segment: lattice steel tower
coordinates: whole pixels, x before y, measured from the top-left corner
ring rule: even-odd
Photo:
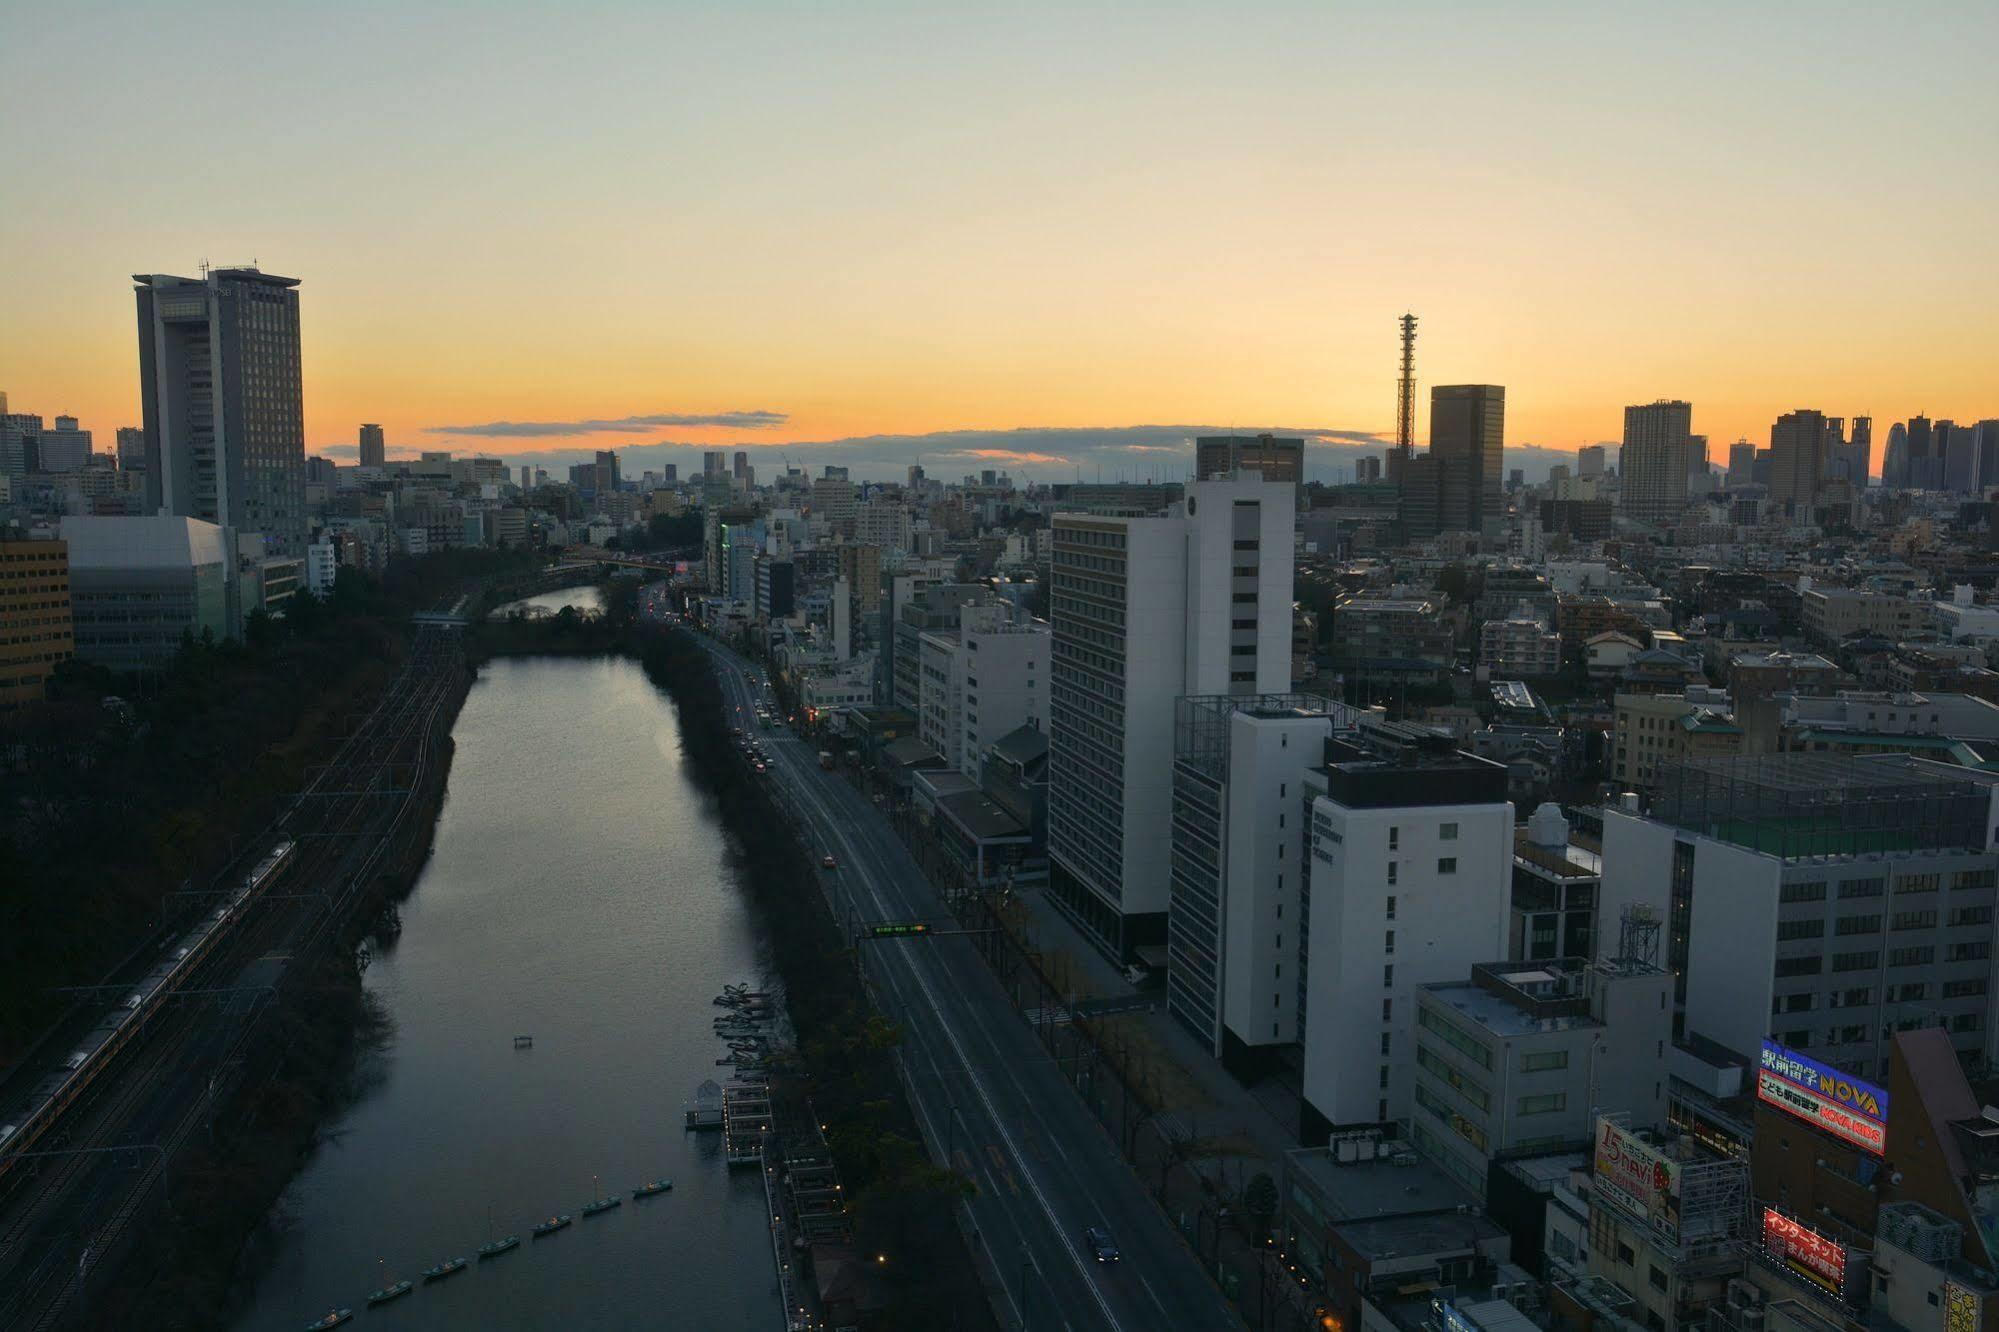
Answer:
[[[1414,402],[1413,348],[1416,336],[1417,317],[1406,312],[1400,319],[1402,351],[1398,396],[1397,440],[1394,458],[1394,470],[1399,474],[1412,455],[1414,430]]]

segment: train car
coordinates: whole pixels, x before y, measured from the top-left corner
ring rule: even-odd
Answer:
[[[15,1161],[13,1153],[28,1151],[109,1064],[132,1037],[145,1027],[170,995],[186,981],[241,919],[243,904],[266,889],[290,863],[296,844],[288,839],[277,843],[239,882],[231,897],[166,946],[163,957],[66,1057],[61,1066],[45,1076],[19,1105],[17,1113],[0,1120],[0,1175],[4,1175]]]

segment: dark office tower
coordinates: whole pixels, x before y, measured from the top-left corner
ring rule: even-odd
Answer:
[[[1690,481],[1695,478],[1704,478],[1709,474],[1708,436],[1699,434],[1688,434],[1685,463],[1686,471]]]
[[[142,429],[134,427],[120,427],[116,432],[116,452],[118,471],[138,473],[145,471],[145,435]]]
[[[1362,484],[1374,484],[1381,481],[1383,461],[1380,457],[1365,455],[1358,460],[1356,468],[1356,482]]]
[[[146,458],[146,502],[149,510],[216,523],[242,534],[263,534],[268,555],[303,557],[305,542],[303,421],[298,280],[263,273],[254,268],[215,269],[198,279],[161,275],[135,275]]]
[[[1437,462],[1438,494],[1437,519],[1440,531],[1483,531],[1489,523],[1496,526],[1504,520],[1503,471],[1504,387],[1495,385],[1456,385],[1433,387],[1429,453]]]
[[[1744,438],[1731,445],[1729,455],[1728,480],[1730,485],[1747,485],[1752,480],[1756,451],[1755,446]]]
[[[1943,480],[1941,488],[1958,493],[1968,493],[1978,489],[1980,466],[1975,428],[1946,420],[1935,422],[1932,438],[1932,451],[1941,461]]]
[[[1981,491],[1999,483],[1999,420],[1988,419],[1979,421],[1974,428],[1975,448],[1978,459],[1978,486]]]
[[[1625,407],[1620,465],[1621,506],[1628,517],[1647,523],[1669,523],[1677,520],[1688,501],[1688,479],[1693,470],[1690,459],[1694,452],[1690,403],[1678,400],[1659,400],[1652,403]]]
[[[736,451],[733,456],[733,476],[738,479],[746,479],[749,471],[748,455],[746,451]]]
[[[1849,478],[1857,489],[1865,489],[1868,485],[1872,469],[1871,416],[1858,416],[1853,418],[1850,436],[1847,445],[1847,454],[1849,462]]]
[[[615,451],[596,451],[595,458],[598,480],[598,488],[601,493],[619,490],[622,484],[618,456]]]
[[[703,476],[717,476],[725,473],[725,453],[720,450],[708,450],[703,452]]]
[[[1771,429],[1770,502],[1789,508],[1783,510],[1800,519],[1809,515],[1825,478],[1823,444],[1826,431],[1825,418],[1818,411],[1800,410],[1782,415]]]
[[[1931,422],[1927,417],[1919,415],[1910,419],[1906,426],[1907,448],[1907,463],[1905,484],[1911,489],[1942,489],[1942,455],[1935,447]]]
[[[358,460],[360,466],[372,468],[383,468],[385,464],[385,438],[382,426],[374,423],[364,423],[359,427]]]
[[[1266,481],[1302,483],[1304,442],[1302,438],[1263,434],[1254,436],[1224,436],[1196,437],[1196,479],[1224,478],[1237,471],[1257,471]]]

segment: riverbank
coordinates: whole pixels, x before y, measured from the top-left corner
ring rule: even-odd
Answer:
[[[396,906],[408,896],[429,853],[454,754],[449,733],[474,677],[467,671],[454,681],[437,718],[437,757],[414,792],[407,827],[328,944],[293,964],[303,970],[290,975],[231,1067],[235,1088],[174,1163],[164,1196],[154,1198],[155,1223],[142,1227],[113,1284],[93,1306],[88,1324],[103,1327],[210,1328],[220,1324],[230,1288],[288,1184],[321,1141],[321,1133],[360,1095],[362,1057],[384,1038],[388,1024],[362,988],[369,939],[393,924]]]
[[[849,948],[816,885],[815,860],[762,785],[753,781],[731,746],[721,688],[706,652],[685,629],[643,632],[638,655],[648,677],[674,700],[684,752],[732,837],[730,861],[763,929],[785,986],[806,1096],[821,1122],[850,1195],[858,1251],[897,1254],[897,1262],[869,1275],[882,1307],[863,1326],[927,1327],[951,1316],[963,1292],[980,1288],[976,1270],[956,1221],[955,1206],[973,1185],[957,1173],[931,1165],[894,1065],[901,1032],[875,1009],[858,981]],[[977,1309],[991,1327],[991,1313],[981,1301]]]

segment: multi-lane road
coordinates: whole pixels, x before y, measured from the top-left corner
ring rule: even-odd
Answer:
[[[932,1149],[977,1183],[970,1209],[974,1247],[1003,1287],[997,1308],[1010,1326],[1040,1329],[1227,1329],[1243,1325],[1014,1008],[966,936],[942,936],[864,942],[861,956],[878,999],[904,1029],[901,1057],[915,1109]],[[760,668],[704,636],[736,725],[761,740],[771,778],[817,853],[836,857],[835,890],[858,922],[945,919],[946,907],[880,812],[838,775],[820,770],[815,750],[782,728],[757,734],[755,711],[766,685]],[[1091,1225],[1108,1231],[1123,1256],[1116,1264],[1099,1264],[1083,1242]]]

